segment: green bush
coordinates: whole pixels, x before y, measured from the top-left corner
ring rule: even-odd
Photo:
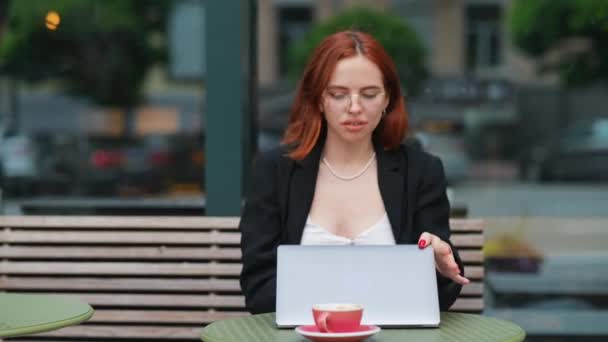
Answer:
[[[568,39],[584,40],[588,43],[589,48],[562,56],[559,61],[541,65],[540,71],[553,71],[559,73],[564,84],[572,86],[595,82],[608,80],[608,35],[608,0],[586,0],[582,1],[562,0],[515,0],[512,5],[508,21],[511,40],[516,47],[526,54],[535,57],[540,57],[557,48]]]
[[[313,27],[303,40],[296,42],[289,47],[288,73],[292,79],[296,79],[300,76],[303,69],[314,49],[325,37],[339,31],[353,29],[372,34],[385,48],[396,64],[403,87],[408,94],[415,95],[419,90],[428,73],[425,66],[426,51],[416,32],[406,23],[402,17],[366,8],[354,8],[343,12],[331,18],[327,22],[322,22]]]
[[[156,33],[164,34],[166,16],[170,3],[166,0],[36,0],[10,1],[8,24],[5,35],[0,43],[0,71],[15,78],[33,82],[45,80],[54,80],[71,94],[83,96],[103,105],[130,106],[139,103],[141,86],[147,71],[152,65],[166,61],[166,47],[150,43],[150,36]],[[56,29],[48,29],[45,25],[45,17],[51,10],[60,14],[61,20]]]

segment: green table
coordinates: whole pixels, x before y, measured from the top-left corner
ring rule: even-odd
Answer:
[[[93,315],[93,309],[87,304],[71,297],[50,295],[36,295],[4,293],[0,295],[0,338],[11,337],[33,334],[59,329],[68,326],[77,324],[87,320]]]
[[[441,314],[441,323],[439,328],[384,329],[379,333],[369,338],[365,342],[431,341],[435,342],[442,341],[458,342],[459,341],[474,342],[489,341],[524,341],[525,333],[519,326],[507,321],[479,315],[446,312]],[[274,324],[275,320],[274,314],[262,314],[214,322],[203,329],[201,337],[204,342],[239,342],[243,341],[258,342],[270,342],[275,341],[296,342],[309,341],[291,329],[277,329]]]

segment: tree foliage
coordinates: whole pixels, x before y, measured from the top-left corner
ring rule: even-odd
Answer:
[[[140,100],[140,88],[147,71],[152,64],[166,60],[166,50],[162,39],[150,39],[164,33],[169,2],[165,0],[24,0],[10,2],[8,26],[0,46],[0,66],[5,74],[32,82],[48,79],[56,80],[72,94],[86,96],[100,104],[120,106],[132,106]],[[55,29],[46,28],[46,16],[51,11],[58,12],[61,20]]]
[[[405,22],[403,18],[392,14],[360,7],[347,10],[313,27],[303,40],[296,42],[289,47],[289,59],[288,72],[292,78],[299,77],[309,57],[315,48],[323,39],[329,35],[342,30],[355,29],[372,34],[385,48],[396,64],[401,81],[408,94],[413,94],[417,93],[428,73],[425,66],[425,58],[426,52],[423,44],[414,30]]]
[[[509,26],[511,38],[515,46],[530,56],[539,57],[543,60],[540,71],[557,71],[565,85],[573,86],[608,80],[608,10],[608,1],[604,0],[514,0],[509,17]],[[550,53],[559,51],[559,58],[546,58]]]

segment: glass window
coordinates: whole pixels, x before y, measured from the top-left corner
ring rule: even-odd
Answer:
[[[485,67],[493,67],[498,66],[501,62],[502,44],[501,39],[501,6],[489,4],[487,5],[468,5],[466,9],[467,43],[466,56],[467,58],[466,63],[468,70],[474,70]]]
[[[73,1],[3,1],[0,7],[0,87],[1,162],[3,199],[20,201],[40,198],[105,199],[174,198],[187,197],[199,202],[203,195],[204,139],[203,116],[204,94],[204,8],[201,0],[173,1],[148,1],[136,0],[114,1],[93,0]]]
[[[286,76],[288,60],[287,49],[290,44],[302,38],[311,27],[313,17],[313,9],[309,6],[295,5],[283,6],[278,8],[279,42],[279,53],[280,75]]]

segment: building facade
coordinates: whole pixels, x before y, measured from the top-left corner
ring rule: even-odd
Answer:
[[[534,61],[517,52],[510,43],[507,36],[506,19],[511,0],[385,0],[381,1],[361,0],[258,0],[258,73],[260,85],[270,86],[285,77],[284,61],[287,44],[303,37],[307,31],[315,22],[322,21],[343,10],[353,6],[365,6],[398,14],[417,31],[428,50],[428,66],[432,77],[444,78],[500,79],[516,83],[554,85],[558,81],[555,76],[538,76]]]

